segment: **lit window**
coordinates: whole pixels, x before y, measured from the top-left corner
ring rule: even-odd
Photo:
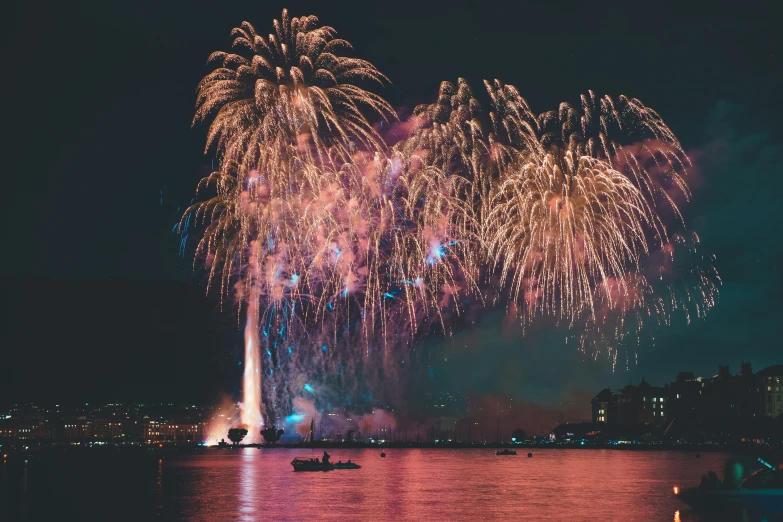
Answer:
[[[654,412],[653,410],[653,414],[655,417],[657,412],[655,410]]]
[[[677,399],[680,399],[680,395],[679,392],[676,396]]]
[[[653,397],[652,400],[652,402],[656,402],[657,398]]]
[[[659,400],[662,404],[664,402],[664,398],[660,398]]]

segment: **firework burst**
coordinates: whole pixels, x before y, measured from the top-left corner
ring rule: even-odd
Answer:
[[[646,204],[653,209],[663,203],[684,223],[678,204],[679,201],[689,201],[691,194],[685,179],[690,162],[677,138],[658,113],[646,106],[639,100],[621,95],[615,100],[607,95],[598,98],[592,90],[586,95],[582,95],[580,107],[576,107],[564,102],[557,111],[550,111],[540,114],[536,120],[537,133],[542,147],[571,150],[579,154],[605,160],[631,180],[644,196]],[[664,221],[653,211],[655,219],[653,223],[655,232],[662,244],[668,240]]]
[[[262,37],[249,22],[244,22],[232,31],[236,53],[217,51],[210,56],[209,61],[220,65],[203,79],[198,86],[197,107],[194,123],[212,118],[207,140],[207,150],[215,144],[225,157],[237,161],[248,170],[267,153],[277,155],[293,147],[309,159],[312,153],[321,161],[347,160],[358,143],[370,148],[382,148],[383,144],[361,110],[370,110],[380,115],[396,117],[388,103],[380,97],[358,86],[356,82],[366,80],[381,83],[389,80],[370,63],[361,59],[345,57],[341,53],[352,48],[347,41],[335,38],[336,32],[333,28],[319,25],[317,17],[290,18],[285,9],[280,20],[274,20],[274,34]],[[306,139],[314,150],[301,145]]]
[[[516,88],[496,80],[484,84],[490,103],[485,112],[466,81],[442,82],[436,103],[415,107],[408,137],[387,146],[370,119],[397,120],[389,103],[363,86],[389,82],[369,61],[344,56],[352,47],[312,16],[291,19],[286,10],[266,38],[246,21],[232,31],[234,52],[216,52],[208,60],[218,66],[199,83],[194,123],[209,122],[206,145],[219,159],[219,168],[199,183],[200,200],[185,211],[179,230],[200,226],[203,234],[195,253],[208,267],[210,285],[219,279],[221,296],[233,294],[245,314],[246,360],[243,423],[258,426],[262,414],[269,423],[289,411],[295,398],[314,391],[313,380],[354,398],[399,381],[399,369],[410,364],[410,349],[435,328],[448,335],[463,323],[468,312],[505,301],[526,326],[537,316],[549,316],[572,329],[584,351],[605,348],[616,362],[617,345],[667,321],[675,311],[701,317],[715,304],[719,280],[710,257],[696,253],[696,235],[669,235],[660,209],[669,208],[682,221],[678,203],[691,197],[684,179],[690,164],[679,142],[659,115],[634,98],[585,95],[579,108],[563,103],[558,110],[536,115]],[[267,409],[261,412],[261,389]]]
[[[493,196],[493,209],[485,226],[488,249],[495,265],[501,269],[501,286],[508,284],[512,299],[521,304],[529,319],[539,313],[550,314],[570,324],[587,310],[592,316],[595,309],[594,289],[596,284],[607,279],[624,276],[630,267],[638,266],[639,259],[647,250],[645,227],[648,220],[642,196],[629,180],[602,161],[568,152],[563,154],[548,153],[539,160],[526,160],[500,180]]]

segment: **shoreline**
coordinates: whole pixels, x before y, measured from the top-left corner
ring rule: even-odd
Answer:
[[[2,453],[8,457],[26,454],[32,456],[39,453],[62,452],[144,452],[153,454],[200,453],[222,451],[231,451],[248,448],[269,450],[288,449],[308,450],[319,449],[337,450],[344,449],[406,450],[413,449],[452,450],[483,450],[492,451],[506,449],[515,449],[522,455],[539,451],[570,450],[665,451],[678,451],[684,453],[708,453],[719,452],[745,454],[746,453],[783,455],[783,445],[758,445],[745,443],[733,444],[660,444],[640,443],[618,444],[576,444],[558,443],[536,444],[497,443],[477,444],[455,443],[385,443],[381,444],[329,442],[325,442],[280,444],[271,445],[261,444],[218,445],[168,444],[127,444],[75,445],[57,444],[49,446],[22,448],[4,448]]]

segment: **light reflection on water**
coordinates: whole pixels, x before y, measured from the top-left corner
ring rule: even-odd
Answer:
[[[163,481],[163,459],[159,459],[158,462],[155,485],[155,514],[158,518],[163,514],[164,504]]]
[[[260,467],[257,463],[258,450],[247,448],[241,452],[240,479],[239,477],[240,484],[237,504],[239,508],[240,515],[239,519],[245,521],[250,521],[257,520],[259,515],[256,513],[256,509],[261,507],[261,503],[258,498],[263,495],[263,491],[258,489],[261,485],[256,482],[256,475],[259,471]]]
[[[176,505],[170,506],[169,515],[195,520],[240,519],[401,520],[471,520],[483,519],[518,520],[662,520],[679,522],[698,520],[692,516],[681,517],[682,506],[672,494],[673,484],[696,484],[708,469],[722,470],[728,455],[707,453],[700,460],[688,453],[596,450],[534,450],[534,457],[529,459],[521,451],[519,456],[496,457],[492,450],[386,450],[387,457],[381,460],[378,450],[330,450],[333,460],[353,460],[363,465],[361,470],[337,470],[324,473],[293,473],[290,461],[296,456],[320,456],[321,450],[263,449],[246,449],[211,452],[167,461],[169,479],[179,484]],[[207,513],[202,508],[203,496],[216,489],[235,491],[236,495],[209,500],[213,508]]]
[[[54,452],[30,462],[6,467],[0,475],[0,499],[8,500],[10,520],[188,520],[192,521],[251,520],[543,520],[705,522],[672,496],[673,487],[696,485],[707,470],[722,471],[729,454],[705,453],[698,460],[693,453],[666,451],[562,450],[532,449],[533,458],[526,458],[527,448],[515,456],[495,456],[492,449],[460,450],[432,449],[386,449],[386,458],[379,458],[380,449],[329,450],[333,461],[350,459],[362,465],[362,469],[309,473],[293,473],[290,463],[294,457],[321,457],[322,450],[241,448],[237,449],[205,449],[197,453],[167,453],[162,460],[154,451]],[[0,505],[0,521],[5,513]]]

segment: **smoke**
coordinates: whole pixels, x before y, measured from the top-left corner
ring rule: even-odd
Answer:
[[[204,434],[207,445],[215,445],[227,436],[229,429],[242,426],[240,406],[234,402],[230,396],[225,394],[220,396],[216,405],[211,408],[211,416],[206,422]]]
[[[352,415],[344,410],[336,408],[319,411],[314,401],[301,397],[294,397],[293,402],[293,412],[282,420],[281,426],[285,431],[282,441],[290,443],[302,440],[307,440],[312,437],[319,439],[342,440],[351,432],[357,435],[361,434],[366,438],[377,433],[383,433],[387,430],[394,430],[397,426],[398,422],[393,414],[382,409],[375,409],[370,412]],[[311,434],[311,428],[314,424],[315,432]]]
[[[700,237],[702,244],[715,254],[722,281],[720,303],[703,322],[692,324],[689,328],[676,324],[657,335],[660,356],[676,369],[708,373],[720,362],[738,364],[737,347],[742,346],[742,358],[753,362],[754,368],[779,363],[779,346],[783,277],[779,268],[783,257],[783,225],[779,215],[783,202],[783,146],[771,119],[757,121],[747,107],[721,100],[710,111],[706,124],[706,140],[697,157],[698,169],[704,181],[695,200],[689,208],[686,217]],[[672,379],[663,374],[660,379]]]
[[[500,395],[487,394],[468,397],[470,411],[467,411],[457,424],[458,431],[456,435],[459,440],[467,440],[466,427],[468,423],[472,424],[470,439],[474,442],[478,441],[497,442],[508,442],[513,431],[523,429],[527,435],[547,436],[555,426],[565,423],[573,423],[591,420],[590,401],[596,393],[586,390],[568,389],[561,400],[549,402],[538,402],[519,400]]]

